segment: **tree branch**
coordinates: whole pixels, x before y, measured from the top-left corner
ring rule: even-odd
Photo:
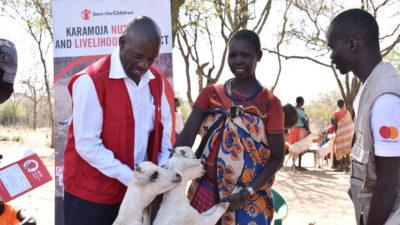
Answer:
[[[349,106],[349,102],[348,102],[346,94],[345,94],[343,86],[337,74],[336,70],[333,65],[332,63],[331,66],[330,66],[333,72],[339,86],[341,93],[342,96],[344,100],[346,105]]]
[[[304,59],[309,60],[326,67],[331,67],[330,65],[326,64],[314,59],[307,56],[287,56],[280,54],[279,55],[287,60],[290,59]],[[276,51],[271,50],[263,48],[261,49],[264,50],[265,50],[269,52],[269,53],[278,54]]]
[[[292,0],[290,0],[290,1],[286,9],[283,18],[284,18],[283,29],[282,27],[281,37],[278,43],[277,44],[277,58],[278,56],[279,69],[277,77],[275,83],[271,89],[272,94],[273,93],[278,83],[280,76],[282,68],[281,63],[280,54],[280,50],[279,48],[282,43],[285,36],[285,31],[288,18],[287,17],[287,13],[292,3]]]
[[[272,4],[272,0],[268,0],[267,4],[266,4],[260,17],[256,25],[253,29],[254,32],[255,30],[257,34],[260,34],[265,24],[267,19],[268,19]]]
[[[400,44],[400,34],[399,34],[396,40],[389,46],[381,51],[382,57],[384,57],[388,55],[399,42]]]

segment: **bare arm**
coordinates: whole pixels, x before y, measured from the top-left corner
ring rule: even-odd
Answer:
[[[36,225],[36,222],[34,218],[28,213],[24,210],[20,210],[17,215],[17,219],[21,222],[17,225]]]
[[[300,121],[302,121],[304,125],[306,130],[309,131],[310,131],[309,127],[306,121],[305,117],[304,117],[300,119],[302,120]]]
[[[399,177],[400,161],[400,157],[383,157],[375,156],[376,164],[377,177],[377,181],[376,186],[372,195],[371,204],[367,221],[366,225],[384,224],[392,210],[398,193],[399,187]]]
[[[327,128],[325,135],[325,144],[327,141],[327,137],[330,133],[330,132]]]
[[[194,106],[184,128],[176,141],[173,147],[186,146],[192,147],[194,143],[198,132],[205,116],[202,112],[200,108]]]
[[[269,181],[276,173],[282,165],[284,160],[285,155],[285,151],[284,146],[285,148],[284,134],[280,135],[270,135],[266,137],[268,141],[270,149],[270,159],[268,163],[255,178],[253,182],[249,186],[255,190],[259,189]],[[221,201],[230,203],[228,211],[235,211],[239,206],[242,202],[242,199],[240,194],[233,194],[228,196]],[[250,192],[244,189],[243,196],[246,200],[250,196]]]
[[[335,117],[334,119],[334,128],[336,134],[337,132],[338,121]]]

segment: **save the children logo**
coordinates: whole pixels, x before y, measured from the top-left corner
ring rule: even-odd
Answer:
[[[39,163],[35,160],[29,160],[25,162],[24,165],[24,170],[29,172],[33,172],[37,170],[39,166]]]
[[[87,9],[86,9],[81,12],[81,16],[83,20],[89,20],[91,16],[91,11]]]
[[[388,127],[386,126],[382,126],[379,131],[380,134],[383,139],[392,139],[392,140],[397,138],[399,134],[399,132],[397,128],[393,126]]]

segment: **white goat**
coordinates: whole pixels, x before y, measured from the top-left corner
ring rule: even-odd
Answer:
[[[164,197],[156,218],[153,224],[156,225],[172,225],[170,224],[179,225],[213,225],[217,223],[219,219],[227,209],[230,203],[219,203],[207,211],[201,214],[191,206],[186,195],[186,187],[187,181],[195,179],[204,175],[205,171],[200,159],[196,159],[194,154],[190,147],[178,147],[170,150],[173,155],[164,166],[167,168],[182,175],[182,181],[179,186],[172,189],[165,193]]]
[[[117,217],[113,225],[143,225],[143,211],[153,200],[157,195],[165,192],[177,186],[181,183],[182,177],[177,173],[157,166],[150,162],[144,162],[136,165],[136,169],[130,181],[127,191],[123,200]]]
[[[320,162],[320,159],[324,159],[324,157],[328,155],[333,150],[334,146],[334,141],[336,136],[333,134],[329,134],[328,137],[330,140],[322,146],[323,147],[318,148],[317,152],[318,158],[317,156],[317,161]],[[325,172],[325,170],[323,166],[323,162],[322,161],[321,165],[324,172]],[[328,164],[327,165],[328,167]]]
[[[318,139],[319,137],[316,131],[313,131],[312,133],[305,138],[300,140],[292,145],[289,146],[289,154],[287,159],[283,168],[284,171],[285,169],[285,167],[289,159],[293,156],[292,169],[293,171],[295,168],[295,163],[299,155],[300,154],[308,150],[312,144],[313,140]]]

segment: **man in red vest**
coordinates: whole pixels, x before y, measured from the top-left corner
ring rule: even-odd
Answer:
[[[112,54],[101,59],[76,75],[71,80],[68,87],[73,100],[73,119],[69,129],[69,137],[64,154],[64,183],[65,191],[63,203],[65,225],[111,225],[117,216],[121,202],[125,194],[134,170],[134,164],[149,161],[162,166],[170,156],[168,150],[171,146],[170,140],[172,125],[170,110],[164,91],[164,84],[160,73],[157,68],[152,65],[159,52],[161,45],[161,30],[151,18],[140,16],[131,20],[119,40],[119,46]]]

